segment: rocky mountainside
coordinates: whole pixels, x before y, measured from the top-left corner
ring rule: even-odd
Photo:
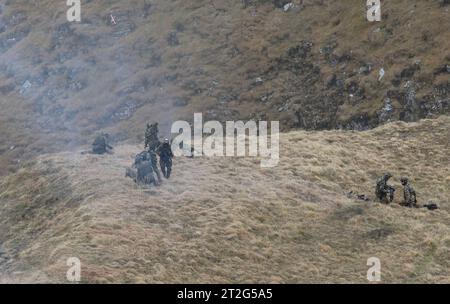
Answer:
[[[80,150],[44,155],[25,164],[24,168],[0,180],[0,282],[66,282],[67,258],[76,257],[81,261],[81,280],[86,283],[160,283],[367,283],[367,258],[376,257],[381,260],[382,280],[386,283],[450,283],[450,158],[449,147],[450,117],[441,117],[410,124],[402,122],[389,123],[369,131],[292,131],[281,135],[281,157],[279,166],[268,169],[261,168],[259,160],[251,158],[174,158],[173,178],[157,188],[141,189],[123,174],[142,147],[134,145],[118,145],[113,155],[80,154]],[[395,175],[391,182],[397,189],[396,200],[389,206],[373,202],[374,180],[385,170]],[[432,201],[440,206],[440,210],[412,209],[399,206],[402,194],[399,178],[405,175],[411,177],[420,205]],[[371,201],[359,200],[355,194],[367,195]]]
[[[382,22],[367,22],[365,1],[297,0],[293,1],[273,0],[176,0],[82,1],[81,22],[68,23],[66,17],[66,0],[16,1],[2,1],[0,5],[0,144],[0,174],[13,170],[20,163],[39,153],[72,148],[90,141],[96,131],[103,130],[112,133],[116,140],[142,141],[144,123],[150,120],[160,121],[165,135],[173,121],[180,118],[192,120],[194,112],[203,112],[207,119],[257,119],[280,120],[282,129],[367,129],[392,120],[414,121],[449,112],[450,68],[450,6],[447,0],[419,1],[403,0],[382,2]]]

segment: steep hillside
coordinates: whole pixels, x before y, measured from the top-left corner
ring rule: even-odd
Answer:
[[[441,113],[449,113],[450,18],[448,0],[413,1],[409,0],[383,1],[381,22],[367,23],[365,1],[294,0],[295,6],[285,12],[283,5],[289,1],[249,0],[174,0],[82,1],[82,23],[68,23],[66,19],[66,0],[3,1],[0,5],[0,153],[0,175],[13,170],[17,164],[43,152],[69,149],[92,140],[93,133],[100,130],[110,131],[117,140],[141,141],[143,124],[150,120],[159,121],[165,129],[177,118],[192,119],[194,111],[202,112],[210,118],[222,120],[241,118],[280,120],[282,128],[325,129],[332,128],[367,129],[390,120],[414,121]],[[378,82],[380,68],[385,70],[385,77]]]
[[[204,283],[277,282],[289,283],[308,282],[366,282],[367,258],[376,256],[381,260],[383,282],[450,283],[450,165],[449,153],[450,117],[408,124],[398,121],[369,131],[294,131],[281,135],[281,159],[278,167],[261,170],[259,160],[250,158],[175,158],[173,178],[158,188],[143,190],[124,177],[124,170],[140,147],[132,145],[118,146],[114,155],[94,156],[75,151],[44,155],[26,164],[18,172],[0,180],[0,282],[65,282],[67,257],[77,257],[82,261],[82,282],[200,282]],[[372,197],[374,179],[388,169],[395,176],[394,185],[400,190],[395,203],[389,206],[348,198],[346,192],[352,191]],[[417,191],[420,203],[435,201],[441,206],[441,210],[410,209],[398,206],[401,194],[398,178],[403,175],[409,176]]]

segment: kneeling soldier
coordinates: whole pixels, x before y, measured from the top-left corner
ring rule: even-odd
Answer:
[[[417,204],[416,193],[414,189],[410,184],[407,178],[406,177],[402,177],[400,181],[404,188],[404,205],[411,208],[414,207],[418,207]]]

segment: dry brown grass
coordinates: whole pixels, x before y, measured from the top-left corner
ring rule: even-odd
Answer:
[[[0,260],[0,282],[65,282],[66,258],[76,255],[82,262],[82,278],[84,282],[248,283],[351,282],[366,282],[367,258],[374,256],[381,258],[383,282],[449,283],[450,229],[449,149],[448,145],[450,118],[442,117],[436,120],[425,120],[415,124],[394,123],[366,132],[329,131],[325,132],[293,132],[282,135],[280,166],[270,169],[261,169],[258,160],[250,158],[175,158],[173,178],[158,188],[143,190],[124,177],[124,168],[130,164],[139,146],[125,145],[117,147],[113,156],[81,155],[78,151],[41,156],[16,173],[0,180],[0,250],[7,260]],[[412,210],[396,205],[388,206],[349,199],[344,193],[351,190],[372,195],[374,178],[387,170],[394,173],[396,186],[399,175],[409,175],[417,191],[420,203],[433,198],[442,208],[433,212],[422,209]]]

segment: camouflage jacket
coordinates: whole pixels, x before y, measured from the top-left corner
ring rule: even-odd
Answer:
[[[404,186],[404,198],[405,204],[410,205],[415,205],[417,204],[416,193],[413,187],[412,187],[409,183]]]
[[[158,129],[157,125],[153,124],[154,125],[148,125],[145,134],[145,148],[149,148],[151,150],[155,150],[159,145],[158,133]]]
[[[381,177],[377,179],[377,180],[375,192],[377,197],[381,197],[383,195],[387,193],[387,191],[388,187],[384,176]]]

